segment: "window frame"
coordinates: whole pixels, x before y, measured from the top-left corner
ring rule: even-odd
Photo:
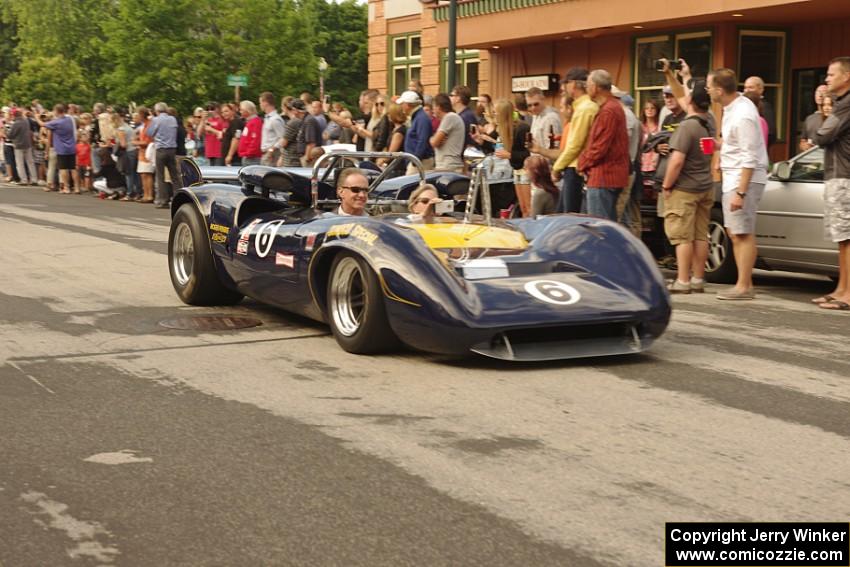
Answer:
[[[468,76],[467,65],[475,63],[478,64],[479,74],[478,72],[479,84],[481,79],[481,67],[480,50],[476,49],[456,49],[456,55],[455,64],[461,66],[461,75],[456,78],[459,85],[467,85],[467,78]],[[449,92],[450,87],[448,85],[448,50],[445,48],[440,48],[440,64],[439,68],[440,78],[440,92]],[[471,99],[477,101],[478,97],[477,87]]]
[[[411,79],[411,69],[419,69],[420,75],[422,66],[421,57],[421,32],[416,31],[388,36],[388,66],[387,92],[392,96],[400,93],[407,89],[407,84]],[[405,79],[402,86],[401,91],[397,92],[396,71],[403,68]],[[405,49],[405,57],[400,57],[396,56],[396,46],[398,41],[404,41]],[[419,39],[419,54],[411,56],[414,39]]]
[[[765,83],[765,87],[777,89],[776,103],[774,108],[776,124],[776,138],[774,143],[786,143],[788,136],[788,126],[786,122],[785,112],[787,105],[787,93],[789,88],[788,83],[790,72],[790,50],[789,33],[787,29],[774,27],[768,28],[749,26],[739,26],[737,30],[736,63],[740,90],[742,91],[745,79],[742,72],[741,57],[742,39],[744,35],[759,37],[778,37],[782,39],[782,44],[779,50],[780,62],[778,66],[780,77],[780,83]]]
[[[661,90],[667,83],[663,82],[659,85],[640,87],[638,74],[640,67],[638,58],[639,54],[639,45],[643,43],[650,43],[664,41],[672,42],[673,50],[673,59],[679,59],[679,42],[682,40],[702,38],[708,38],[710,42],[708,70],[711,70],[714,56],[714,44],[715,34],[713,29],[709,28],[661,32],[644,35],[634,36],[632,43],[632,90],[635,96],[635,112],[639,115],[645,101],[643,93]]]

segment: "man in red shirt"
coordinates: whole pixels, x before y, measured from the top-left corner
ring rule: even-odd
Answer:
[[[259,165],[261,162],[262,154],[261,145],[263,120],[257,115],[256,107],[254,103],[244,99],[240,104],[240,113],[245,122],[245,126],[238,136],[238,147],[237,151],[242,161],[242,166],[253,165]]]
[[[590,131],[587,146],[579,158],[578,172],[586,177],[587,190],[586,195],[588,214],[617,221],[616,206],[619,195],[628,182],[629,172],[629,152],[625,113],[619,101],[611,95],[612,79],[607,71],[599,69],[591,72],[588,78],[588,94],[599,106],[599,111],[595,118]]]
[[[204,146],[205,156],[211,165],[216,166],[223,166],[227,148],[223,150],[222,145],[222,139],[229,123],[220,115],[219,105],[216,103],[211,103],[207,107],[201,126],[201,132],[204,136]]]

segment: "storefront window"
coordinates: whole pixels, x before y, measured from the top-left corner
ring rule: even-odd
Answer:
[[[764,98],[770,102],[776,114],[776,121],[777,139],[781,140],[785,138],[784,110],[785,97],[784,93],[786,58],[786,33],[782,31],[748,30],[740,30],[739,35],[738,67],[740,84],[742,88],[747,77],[756,76],[761,77],[765,84]]]
[[[474,49],[461,50],[456,50],[456,64],[455,69],[457,85],[465,85],[469,87],[472,93],[472,98],[477,98],[478,94],[479,74],[480,61],[479,56],[479,51]],[[448,91],[456,85],[448,85],[448,59],[447,50],[442,49],[440,58],[441,64],[441,75],[440,88],[441,92],[450,92]]]
[[[389,92],[394,95],[400,95],[403,91],[407,90],[408,84],[411,80],[419,80],[421,76],[421,34],[406,34],[405,35],[393,36],[390,40],[391,49],[390,56],[391,83],[389,87]]]
[[[636,38],[635,43],[634,86],[637,112],[645,101],[653,99],[661,100],[662,90],[666,83],[663,73],[656,70],[657,59],[664,58],[672,60],[685,59],[691,68],[694,77],[704,77],[710,68],[711,62],[712,38],[711,32],[695,32],[691,33],[671,34]]]

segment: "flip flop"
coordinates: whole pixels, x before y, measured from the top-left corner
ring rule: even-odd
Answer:
[[[811,300],[811,302],[817,305],[833,301],[836,299],[834,297],[828,294],[825,294],[824,296],[816,298]]]
[[[832,301],[825,302],[818,305],[821,309],[832,310],[850,311],[850,304],[843,301],[837,300],[830,300]]]

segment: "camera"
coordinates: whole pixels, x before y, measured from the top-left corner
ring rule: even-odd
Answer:
[[[674,71],[680,71],[682,68],[681,62],[677,60],[669,60],[669,68]],[[664,61],[665,60],[661,59],[656,60],[655,69],[660,72],[663,72],[664,68]]]

